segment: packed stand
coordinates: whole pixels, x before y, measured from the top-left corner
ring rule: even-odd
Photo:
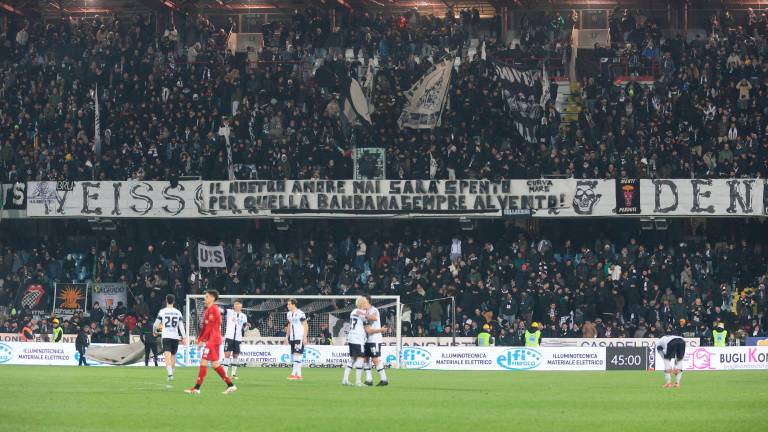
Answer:
[[[54,179],[82,180],[87,179],[141,180],[174,179],[187,176],[227,179],[229,162],[225,137],[220,134],[222,126],[230,126],[233,167],[238,178],[351,178],[351,150],[356,146],[386,147],[390,178],[445,178],[450,175],[472,177],[536,177],[547,168],[538,166],[537,151],[506,131],[513,131],[490,64],[478,54],[460,64],[451,92],[451,102],[441,127],[426,133],[399,129],[396,123],[405,101],[403,93],[429,69],[429,65],[453,51],[464,57],[468,39],[487,36],[476,9],[439,19],[412,12],[397,18],[356,12],[339,14],[337,26],[332,28],[327,13],[308,9],[283,22],[268,23],[262,30],[266,43],[265,51],[233,54],[225,48],[234,24],[217,29],[207,18],[185,21],[157,33],[152,17],[97,17],[86,20],[67,20],[45,25],[12,18],[0,45],[0,72],[2,76],[0,134],[0,175],[3,182]],[[375,67],[375,85],[369,95],[375,108],[372,127],[349,131],[341,124],[338,93],[348,77],[363,79],[368,65]],[[552,31],[547,20],[527,23],[519,49],[511,50],[514,61],[549,54],[546,41],[562,52],[561,30]],[[101,146],[95,145],[95,97],[99,99]],[[488,55],[506,48],[492,37],[485,39]],[[558,127],[554,111],[542,133],[553,133]]]
[[[766,67],[761,61],[766,52],[768,14],[750,11],[745,22],[738,22],[725,10],[712,18],[712,26],[707,36],[688,42],[680,36],[665,40],[655,22],[627,11],[613,15],[611,31],[614,48],[600,48],[598,57],[608,59],[623,55],[630,57],[629,73],[635,75],[617,87],[612,81],[620,76],[606,61],[597,76],[583,79],[584,110],[580,113],[577,124],[562,132],[559,159],[578,161],[574,166],[577,177],[611,178],[620,177],[694,178],[765,177],[768,173],[768,161]],[[648,67],[656,64],[657,77],[653,85],[641,85],[634,76],[651,74]]]
[[[541,322],[544,337],[657,337],[671,331],[709,341],[714,324],[721,321],[736,339],[764,335],[768,302],[765,244],[751,239],[731,240],[730,236],[678,241],[667,238],[652,242],[610,240],[604,235],[577,243],[570,240],[553,242],[517,228],[495,228],[472,234],[460,231],[452,238],[439,229],[419,231],[416,227],[394,229],[391,234],[373,231],[366,224],[353,225],[360,234],[352,235],[346,227],[319,224],[310,227],[311,240],[282,240],[278,231],[250,241],[236,234],[223,243],[228,269],[197,269],[197,237],[170,235],[161,241],[135,241],[117,236],[103,247],[84,251],[82,262],[88,267],[86,280],[127,283],[129,290],[128,304],[91,310],[88,317],[76,316],[63,322],[65,333],[74,333],[79,325],[86,325],[107,341],[125,341],[128,334],[139,334],[143,320],[151,320],[168,292],[181,299],[212,287],[226,294],[356,295],[363,293],[401,296],[405,307],[403,334],[418,336],[452,335],[449,301],[427,301],[452,296],[456,299],[457,336],[474,336],[485,322],[491,323],[499,344],[519,344],[527,323]],[[53,281],[80,281],[61,242],[51,241],[44,245],[13,246],[5,242],[0,259],[0,304],[5,312],[0,332],[20,332],[32,313],[19,307],[19,290],[31,284],[41,284],[49,295],[42,308],[50,312]],[[49,331],[49,320],[35,322],[39,334]]]

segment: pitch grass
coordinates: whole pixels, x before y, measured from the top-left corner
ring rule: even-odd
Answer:
[[[229,396],[220,393],[226,387],[215,373],[210,370],[201,395],[187,395],[181,390],[193,384],[197,369],[179,369],[173,388],[165,388],[165,368],[101,368],[0,366],[0,431],[81,431],[270,431],[420,431],[590,431],[646,432],[653,431],[767,431],[768,425],[765,409],[768,398],[768,371],[708,372],[686,373],[681,389],[662,389],[662,373],[634,372],[469,372],[390,370],[390,387],[358,388],[341,387],[341,369],[306,369],[304,382],[287,382],[288,369],[240,369],[239,391]]]

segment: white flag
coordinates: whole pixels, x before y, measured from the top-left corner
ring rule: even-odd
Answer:
[[[440,124],[442,112],[445,106],[452,70],[453,59],[448,59],[439,64],[435,68],[420,79],[405,95],[408,101],[398,122],[401,128],[426,129],[431,129]]]
[[[542,93],[540,101],[541,108],[546,108],[546,104],[550,101],[551,95],[549,85],[549,79],[545,65],[542,62],[542,78],[541,76]]]
[[[198,262],[200,268],[226,268],[226,264],[223,246],[209,246],[198,244]]]
[[[99,98],[99,94],[98,85],[97,83],[94,95],[95,103],[95,136],[94,151],[97,158],[101,158],[101,134],[100,117]]]

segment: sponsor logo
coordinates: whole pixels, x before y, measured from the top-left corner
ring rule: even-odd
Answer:
[[[432,361],[432,355],[428,350],[418,347],[404,347],[402,353],[402,367],[409,369],[421,369],[430,365]],[[387,358],[387,362],[389,362],[389,358]]]
[[[713,353],[709,352],[706,348],[699,348],[690,353],[690,355],[686,354],[685,359],[689,361],[690,369],[701,370],[711,370],[715,368],[712,365],[712,359]]]
[[[6,344],[2,343],[0,343],[0,364],[5,363],[9,361],[13,358],[13,351],[12,347]]]
[[[301,361],[304,363],[316,363],[320,362],[322,356],[319,350],[309,347],[305,346]],[[281,355],[280,362],[285,363],[292,363],[292,356],[290,352],[285,354]]]
[[[501,367],[508,370],[527,370],[535,368],[543,363],[543,357],[539,351],[528,348],[518,348],[516,349],[511,349],[504,352],[499,356],[497,358],[497,364]]]

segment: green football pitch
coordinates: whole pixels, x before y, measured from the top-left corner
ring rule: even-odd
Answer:
[[[341,387],[341,369],[304,369],[304,382],[287,381],[288,369],[240,369],[237,393],[221,395],[226,385],[210,370],[200,396],[182,393],[195,381],[196,369],[181,367],[171,388],[166,387],[164,368],[101,368],[0,366],[0,431],[107,431],[358,431],[590,431],[673,431],[768,431],[766,411],[768,400],[768,371],[708,372],[686,373],[680,389],[664,389],[662,372],[474,372],[389,370],[391,386],[367,388]]]

